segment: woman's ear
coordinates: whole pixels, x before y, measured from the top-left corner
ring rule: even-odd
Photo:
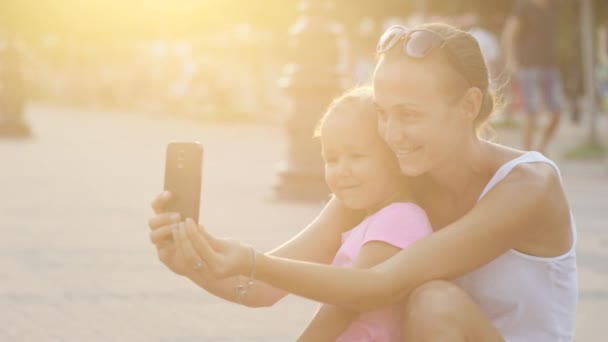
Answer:
[[[466,91],[461,100],[460,106],[461,106],[463,116],[469,120],[474,121],[480,112],[483,101],[483,92],[479,88],[475,87],[471,87]]]

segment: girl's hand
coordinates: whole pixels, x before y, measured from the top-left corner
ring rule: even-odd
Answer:
[[[253,255],[254,251],[251,247],[234,240],[227,240],[214,237],[206,231],[202,225],[197,226],[193,220],[187,219],[185,223],[181,223],[178,229],[173,230],[173,237],[178,249],[184,257],[186,261],[193,269],[197,269],[201,271],[205,277],[211,277],[216,279],[220,279],[238,275],[245,275],[249,276],[253,266]]]

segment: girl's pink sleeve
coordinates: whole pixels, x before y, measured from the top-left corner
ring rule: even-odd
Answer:
[[[400,248],[404,248],[412,243],[425,237],[432,233],[431,225],[425,211],[417,205],[412,203],[394,203],[377,212],[372,219],[366,230],[364,240],[362,244],[372,241],[379,241],[387,243]]]

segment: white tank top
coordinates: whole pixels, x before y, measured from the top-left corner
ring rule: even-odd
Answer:
[[[576,241],[576,229],[574,219],[570,212],[571,231],[573,243],[569,251],[558,257],[538,257],[511,250],[482,267],[454,281],[468,292],[489,318],[507,342],[545,342],[572,341],[573,337],[577,299],[577,275],[575,249]],[[554,167],[561,179],[559,171],[554,162],[537,152],[528,152],[501,166],[494,175],[480,195],[479,200],[518,165],[524,163],[540,162],[549,164]]]

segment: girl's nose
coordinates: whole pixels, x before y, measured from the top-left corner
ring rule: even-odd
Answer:
[[[339,166],[339,175],[343,177],[346,176],[350,176],[352,173],[352,169],[349,161],[346,160],[346,158],[344,158],[340,161]]]

